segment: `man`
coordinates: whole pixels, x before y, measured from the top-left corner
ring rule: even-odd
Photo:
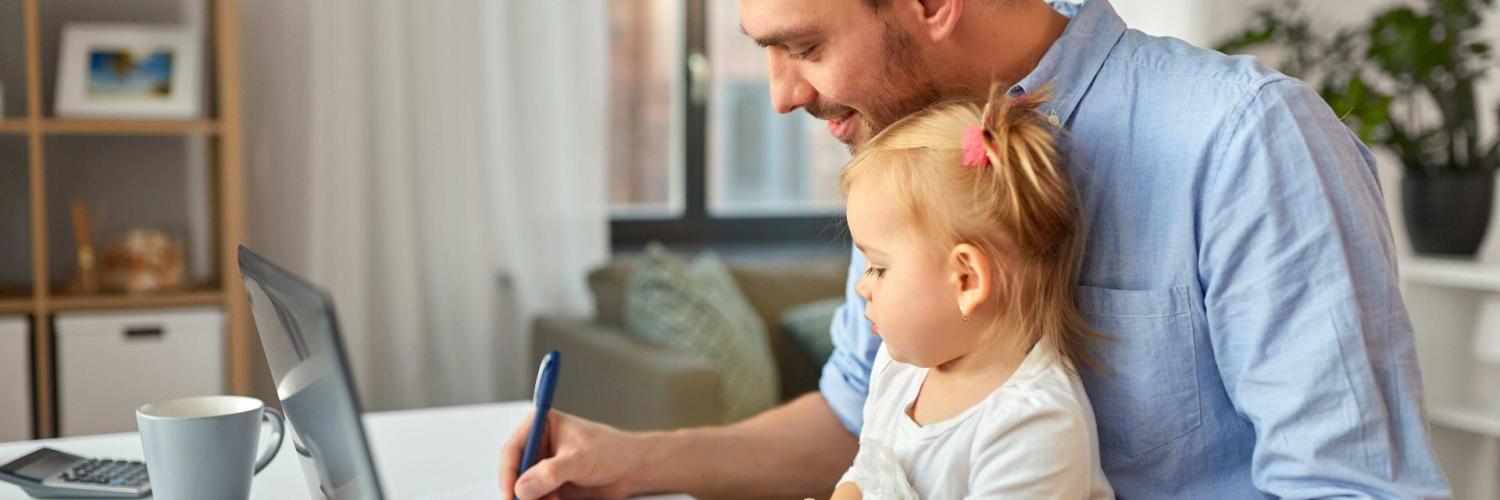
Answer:
[[[1258,498],[1275,497],[1438,498],[1450,495],[1426,436],[1411,327],[1397,288],[1393,246],[1370,154],[1307,85],[1259,66],[1251,58],[1233,58],[1127,29],[1106,0],[1058,5],[1071,19],[1039,0],[740,0],[743,29],[766,49],[774,104],[781,113],[801,108],[829,122],[830,132],[855,148],[904,115],[942,98],[982,98],[991,81],[1015,82],[1013,93],[1055,85],[1048,112],[1061,127],[1090,228],[1078,299],[1091,324],[1112,337],[1094,349],[1107,370],[1083,372],[1098,421],[1103,466],[1118,496],[1129,498]],[[821,390],[734,426],[657,433],[626,433],[554,412],[549,429],[552,454],[516,482],[515,471],[526,429],[519,429],[502,454],[501,486],[525,499],[547,494],[612,496],[647,491],[686,491],[703,495],[790,496],[829,490],[855,454],[871,360],[879,344],[863,317],[863,303],[851,290],[832,327],[836,350],[823,372]],[[856,250],[850,268],[850,286],[866,265]]]

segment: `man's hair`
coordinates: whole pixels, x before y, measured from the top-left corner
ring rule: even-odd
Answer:
[[[866,6],[873,10],[878,10],[889,3],[889,0],[861,0]],[[1008,2],[1012,0],[1003,0]]]

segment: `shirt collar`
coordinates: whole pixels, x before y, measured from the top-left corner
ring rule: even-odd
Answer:
[[[1054,82],[1052,100],[1045,108],[1056,125],[1067,123],[1071,118],[1079,102],[1098,74],[1107,58],[1126,30],[1126,25],[1107,0],[1088,0],[1075,14],[1063,33],[1047,51],[1035,69],[1009,90],[1013,94],[1038,89],[1050,82]]]

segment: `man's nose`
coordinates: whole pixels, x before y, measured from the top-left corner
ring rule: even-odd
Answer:
[[[778,113],[789,113],[801,107],[805,107],[815,101],[816,93],[810,84],[803,79],[794,64],[786,60],[785,56],[772,53],[769,57],[770,62],[769,75],[770,90],[773,107]],[[773,48],[768,50],[774,51],[777,49]]]

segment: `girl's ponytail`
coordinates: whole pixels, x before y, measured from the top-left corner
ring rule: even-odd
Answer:
[[[1055,252],[1057,245],[1067,239],[1062,233],[1074,225],[1079,217],[1075,197],[1056,143],[1057,130],[1040,109],[1051,97],[1050,86],[1029,94],[1008,96],[1001,85],[994,85],[991,90],[981,118],[982,140],[987,173],[979,184],[981,211],[995,215],[1012,233],[1012,242],[1030,256],[1045,255]]]

